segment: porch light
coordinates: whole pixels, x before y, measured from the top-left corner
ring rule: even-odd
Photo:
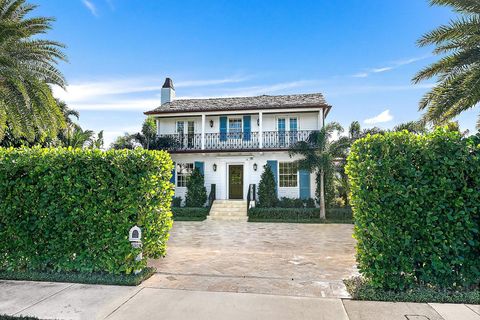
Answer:
[[[257,118],[257,126],[261,125],[260,124],[260,120],[261,119]]]
[[[213,170],[215,173],[217,169],[217,165],[215,164],[213,164]]]
[[[211,128],[213,128],[214,122],[215,121],[211,120],[209,122]]]
[[[254,163],[253,166],[254,171],[257,171],[258,167],[256,163]]]

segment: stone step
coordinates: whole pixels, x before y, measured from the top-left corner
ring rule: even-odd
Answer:
[[[208,215],[207,220],[214,221],[238,221],[247,222],[248,218],[247,216],[209,216]]]
[[[242,221],[247,221],[247,202],[243,200],[215,200],[210,210],[208,218],[210,220],[219,220]]]
[[[229,213],[218,211],[212,211],[208,214],[211,216],[247,216],[247,212],[227,212]]]
[[[228,208],[240,208],[247,207],[247,205],[246,203],[234,204],[223,203],[221,204],[215,204],[214,202],[213,206],[217,207]]]

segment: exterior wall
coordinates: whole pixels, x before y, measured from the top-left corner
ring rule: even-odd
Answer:
[[[247,198],[249,184],[256,184],[258,192],[258,186],[263,169],[268,160],[276,160],[280,162],[292,162],[298,159],[298,157],[291,158],[286,151],[282,152],[257,152],[237,154],[208,153],[206,154],[172,154],[172,158],[175,163],[193,163],[196,161],[204,161],[204,171],[205,183],[208,195],[210,192],[211,184],[216,184],[216,199],[228,199],[228,165],[233,164],[243,164],[244,168],[244,174],[243,197]],[[299,180],[297,186],[288,188],[284,187],[280,188],[277,184],[278,197],[299,198]],[[310,174],[310,197],[315,199],[315,174]],[[175,196],[185,198],[186,188],[175,187]],[[217,170],[213,172],[213,164],[217,164]],[[257,165],[257,170],[252,169],[255,162]],[[175,182],[179,181],[175,176]]]
[[[306,113],[297,113],[277,114],[263,113],[263,131],[277,131],[276,120],[279,117],[283,117],[287,118],[294,117],[298,117],[298,126],[297,130],[319,130],[318,112],[310,112]],[[195,133],[201,133],[201,116],[199,116],[172,118],[157,118],[159,125],[158,134],[176,134],[176,121],[195,121]],[[205,127],[205,133],[219,133],[220,129],[219,125],[220,121],[220,116],[206,116]],[[259,132],[259,125],[257,125],[258,115],[253,113],[251,116],[251,132]],[[244,115],[233,115],[228,117],[233,117],[238,118]],[[213,120],[213,127],[210,127],[210,120]],[[287,121],[287,132],[289,127],[288,122]]]

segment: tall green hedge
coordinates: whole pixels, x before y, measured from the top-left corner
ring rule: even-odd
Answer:
[[[147,258],[165,255],[168,232],[172,225],[170,204],[173,194],[173,186],[169,181],[173,165],[167,152],[136,150],[114,150],[104,151],[87,149],[43,148],[0,149],[0,270],[20,271],[24,270],[90,272],[129,273],[134,269],[145,266]],[[138,249],[133,249],[128,239],[129,228],[139,224],[143,233],[143,261],[135,262]]]
[[[439,129],[425,136],[404,132],[370,136],[353,143],[346,170],[350,179],[352,204],[355,218],[355,228],[354,235],[357,240],[357,259],[360,271],[375,286],[389,289],[400,290],[422,285],[443,288],[478,286],[480,277],[480,238],[479,229],[480,193],[480,149],[473,138],[463,138],[456,132]]]

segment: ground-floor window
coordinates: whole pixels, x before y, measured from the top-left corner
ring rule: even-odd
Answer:
[[[296,163],[294,162],[279,162],[279,186],[282,187],[297,187],[298,167]]]
[[[186,187],[188,179],[192,173],[194,168],[194,164],[192,163],[179,163],[178,162],[176,171],[177,173],[177,187]]]

